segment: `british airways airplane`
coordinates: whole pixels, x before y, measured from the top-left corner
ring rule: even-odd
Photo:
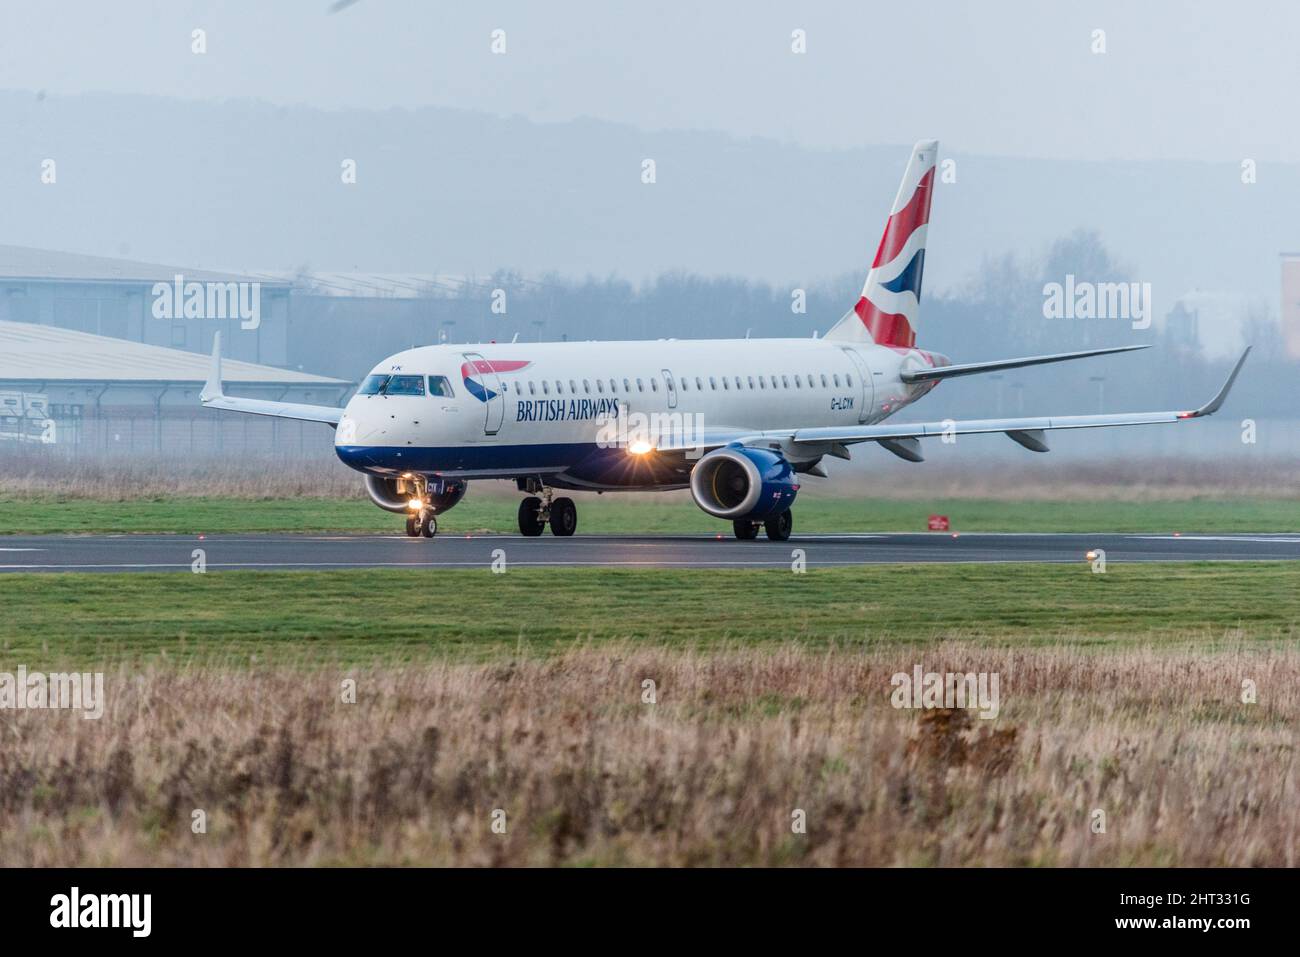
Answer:
[[[925,395],[943,379],[1146,348],[1131,346],[961,364],[915,345],[938,142],[922,140],[914,147],[859,300],[850,311],[820,339],[677,340],[425,346],[394,354],[374,367],[344,409],[225,396],[221,385],[220,334],[214,340],[212,371],[200,397],[205,407],[330,424],[335,428],[335,452],[344,463],[364,474],[365,487],[376,506],[406,516],[407,535],[433,537],[439,515],[461,500],[471,479],[513,480],[522,493],[517,523],[521,534],[570,536],[578,528],[576,503],[553,492],[689,489],[697,505],[711,516],[733,523],[736,538],[786,540],[792,532],[792,506],[804,475],[826,477],[823,458],[850,458],[849,445],[871,441],[908,461],[919,462],[924,437],[1000,432],[1035,453],[1048,451],[1046,432],[1053,430],[1173,423],[1217,412],[1250,351],[1246,349],[1215,398],[1195,410],[886,424],[886,420]]]

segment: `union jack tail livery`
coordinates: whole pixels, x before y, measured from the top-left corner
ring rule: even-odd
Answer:
[[[909,349],[915,346],[927,232],[935,175],[938,140],[916,142],[898,191],[860,298],[852,310],[828,334],[827,338],[855,342],[872,342],[881,346]]]

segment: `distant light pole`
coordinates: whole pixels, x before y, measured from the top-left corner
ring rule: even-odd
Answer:
[[[1017,396],[1017,406],[1018,414],[1023,416],[1024,412],[1023,394],[1024,384],[1021,382],[1014,382],[1009,385],[1015,392]]]
[[[1097,383],[1098,401],[1098,414],[1104,412],[1104,384],[1106,380],[1105,376],[1094,375],[1089,377],[1089,381]]]
[[[1003,374],[993,374],[988,377],[997,383],[997,413],[1000,418],[1004,415],[1004,389],[1003,385],[1005,377]]]
[[[441,325],[438,335],[438,340],[440,344],[444,344],[448,342],[450,338],[451,327],[455,325],[456,320],[444,320]]]

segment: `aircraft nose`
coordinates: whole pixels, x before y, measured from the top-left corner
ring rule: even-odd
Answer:
[[[383,430],[380,416],[365,404],[354,399],[345,408],[344,413],[336,429],[335,440],[336,447],[355,446],[364,446],[377,444]]]

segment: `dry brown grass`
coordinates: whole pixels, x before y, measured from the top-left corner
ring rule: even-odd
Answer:
[[[868,654],[801,650],[698,652],[624,647],[486,665],[453,663],[374,669],[194,667],[108,673],[108,710],[100,722],[55,712],[0,712],[0,861],[7,865],[632,864],[671,865],[1296,865],[1300,860],[1300,803],[1295,728],[1300,706],[1300,651],[1240,651],[1210,655],[979,649],[950,644],[923,652],[884,648]],[[997,671],[1001,678],[1001,715],[990,723],[959,713],[899,711],[889,706],[890,675],[919,663],[931,670]],[[1259,704],[1239,703],[1242,678],[1258,683]],[[341,703],[340,681],[357,678],[358,703]],[[1105,834],[1092,833],[1089,814],[1099,807],[1108,815]],[[195,807],[208,814],[207,834],[190,832]],[[657,683],[658,704],[642,703],[642,680]],[[489,828],[496,807],[508,814],[504,836]],[[807,834],[791,833],[791,813],[807,813]]]

